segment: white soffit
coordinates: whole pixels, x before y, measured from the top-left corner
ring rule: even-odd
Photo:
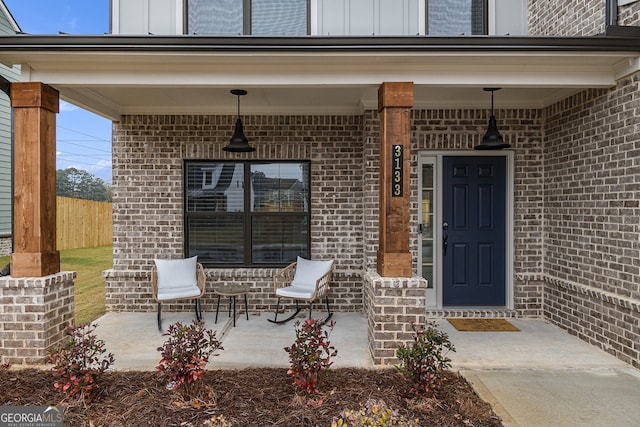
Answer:
[[[415,83],[415,107],[420,108],[486,108],[488,100],[481,87],[503,87],[495,96],[495,108],[542,108],[584,88],[603,88],[613,86],[618,79],[640,69],[637,53],[625,52],[500,52],[496,53],[400,52],[316,52],[312,54],[288,52],[276,53],[249,52],[235,53],[151,52],[135,53],[94,52],[86,53],[40,51],[15,54],[23,62],[26,80],[44,82],[57,88],[65,100],[115,120],[122,114],[233,114],[236,104],[235,98],[228,93],[231,88],[240,87],[249,91],[242,104],[243,114],[356,114],[365,109],[377,109],[377,87],[384,81],[409,81]],[[2,53],[3,61],[12,56]]]

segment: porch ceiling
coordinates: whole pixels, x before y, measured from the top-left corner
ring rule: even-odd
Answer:
[[[415,85],[415,105],[419,108],[489,108],[489,98],[482,87],[503,87],[495,96],[495,108],[541,108],[584,88],[612,87],[618,79],[640,69],[640,44],[637,39],[621,38],[461,38],[432,39],[396,38],[333,38],[329,39],[305,38],[300,40],[239,38],[228,39],[181,37],[47,36],[0,36],[0,61],[6,65],[22,64],[23,80],[44,82],[58,89],[63,99],[114,120],[125,114],[235,114],[236,99],[228,90],[238,87],[249,91],[242,101],[242,114],[356,114],[367,108],[377,108],[377,87],[383,81],[412,81]]]

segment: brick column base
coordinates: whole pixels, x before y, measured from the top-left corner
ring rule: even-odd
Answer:
[[[20,365],[45,363],[47,350],[56,346],[63,338],[65,328],[74,322],[74,286],[75,272],[62,272],[42,277],[14,278],[10,276],[0,278],[0,362]]]
[[[415,276],[410,278],[398,277],[382,277],[377,272],[367,271],[364,275],[364,310],[367,316],[368,328],[369,350],[375,365],[390,365],[398,363],[395,352],[400,344],[407,343],[413,339],[413,332],[410,324],[411,320],[418,324],[423,324],[426,320],[426,296],[427,282],[423,277]]]

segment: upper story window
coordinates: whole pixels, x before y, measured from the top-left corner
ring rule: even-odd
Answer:
[[[308,0],[187,0],[187,34],[223,36],[244,35],[297,36],[308,34]]]
[[[487,34],[487,0],[427,0],[428,10],[427,8],[426,31],[427,35],[442,36],[473,35],[482,35]]]

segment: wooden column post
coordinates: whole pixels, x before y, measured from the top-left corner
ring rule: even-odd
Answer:
[[[409,248],[410,178],[410,157],[411,111],[414,99],[412,82],[385,82],[378,89],[378,107],[380,115],[380,207],[379,230],[379,246],[377,254],[377,273],[384,277],[412,277],[412,258]]]
[[[21,82],[11,84],[11,104],[14,109],[14,184],[13,251],[11,255],[11,277],[40,277],[60,272],[60,262],[59,253],[56,249],[56,124],[56,114],[59,110],[59,92],[51,87],[37,82]]]

